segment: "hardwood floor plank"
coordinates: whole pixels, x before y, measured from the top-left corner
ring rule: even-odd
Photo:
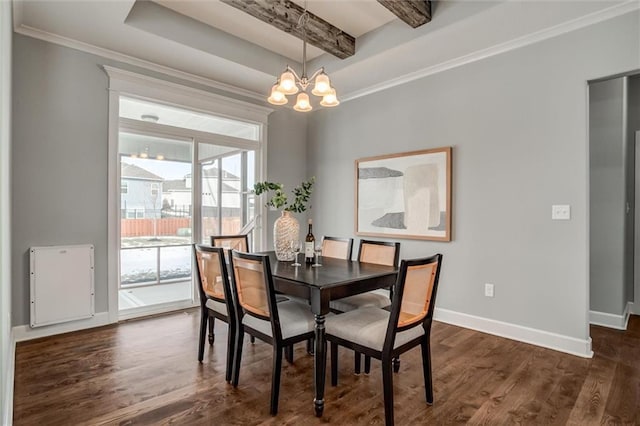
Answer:
[[[313,412],[313,358],[307,354],[304,345],[296,345],[294,364],[283,363],[278,416],[269,416],[272,347],[262,342],[245,342],[239,387],[235,389],[224,380],[226,361],[226,324],[216,322],[216,344],[206,347],[203,364],[197,363],[197,338],[199,311],[190,311],[19,343],[16,349],[14,425],[127,425],[131,424],[230,425],[339,425],[384,424],[384,414],[380,362],[372,359],[371,375],[353,375],[353,352],[341,349],[339,353],[339,386],[332,387],[327,379],[324,416],[318,419]],[[393,376],[395,417],[397,425],[430,424],[530,424],[543,425],[640,424],[640,318],[632,315],[627,333],[592,326],[594,359],[585,359],[437,322],[433,324],[432,350],[434,406],[425,403],[420,350],[413,350],[402,356],[401,371]]]
[[[605,358],[601,358],[596,356],[591,363],[587,376],[568,419],[567,425],[578,426],[584,425],[599,424],[604,413],[606,401],[610,391],[616,367],[616,364],[612,363]]]

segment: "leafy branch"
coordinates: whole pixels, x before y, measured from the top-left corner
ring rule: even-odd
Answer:
[[[274,190],[274,193],[265,205],[279,209],[300,213],[307,210],[307,205],[310,199],[315,181],[315,177],[311,177],[308,181],[303,181],[300,185],[295,187],[292,192],[295,197],[293,203],[289,204],[287,195],[284,191],[284,186],[280,183],[269,182],[267,181],[254,183],[254,191],[257,196]]]

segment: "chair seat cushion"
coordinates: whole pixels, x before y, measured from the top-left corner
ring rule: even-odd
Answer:
[[[304,334],[313,331],[315,326],[315,320],[308,305],[289,300],[284,302],[278,303],[278,312],[281,325],[281,331],[283,339],[289,338]],[[246,326],[254,329],[268,336],[272,336],[272,330],[270,321],[263,320],[247,314],[243,318],[242,323]]]
[[[375,350],[382,351],[389,321],[390,312],[376,307],[366,307],[364,308],[355,310],[326,318],[325,326],[327,335],[334,336]],[[396,333],[394,349],[420,336],[424,335],[424,330],[422,326],[417,326],[408,330]]]
[[[226,304],[212,299],[207,299],[205,306],[209,309],[213,311],[217,312],[226,316],[228,316],[228,313]]]
[[[389,290],[383,289],[376,290],[339,299],[334,300],[330,302],[330,308],[339,312],[348,312],[357,309],[370,306],[380,308],[388,307],[391,303]]]

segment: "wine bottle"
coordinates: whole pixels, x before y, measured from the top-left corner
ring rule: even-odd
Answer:
[[[314,252],[315,239],[312,230],[312,221],[310,218],[308,221],[308,233],[305,239],[305,262],[309,264],[313,262]]]

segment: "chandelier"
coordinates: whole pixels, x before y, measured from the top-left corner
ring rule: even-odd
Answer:
[[[306,112],[313,110],[307,90],[309,86],[313,85],[312,94],[322,98],[320,105],[326,107],[333,107],[339,105],[335,89],[331,86],[329,77],[325,72],[323,67],[314,72],[311,77],[307,77],[306,62],[306,27],[309,17],[306,7],[304,11],[301,15],[298,22],[298,28],[302,28],[303,38],[303,54],[302,73],[300,77],[288,64],[285,70],[280,76],[271,90],[268,102],[275,105],[284,105],[288,103],[288,95],[297,95],[296,103],[293,108],[297,111]]]

